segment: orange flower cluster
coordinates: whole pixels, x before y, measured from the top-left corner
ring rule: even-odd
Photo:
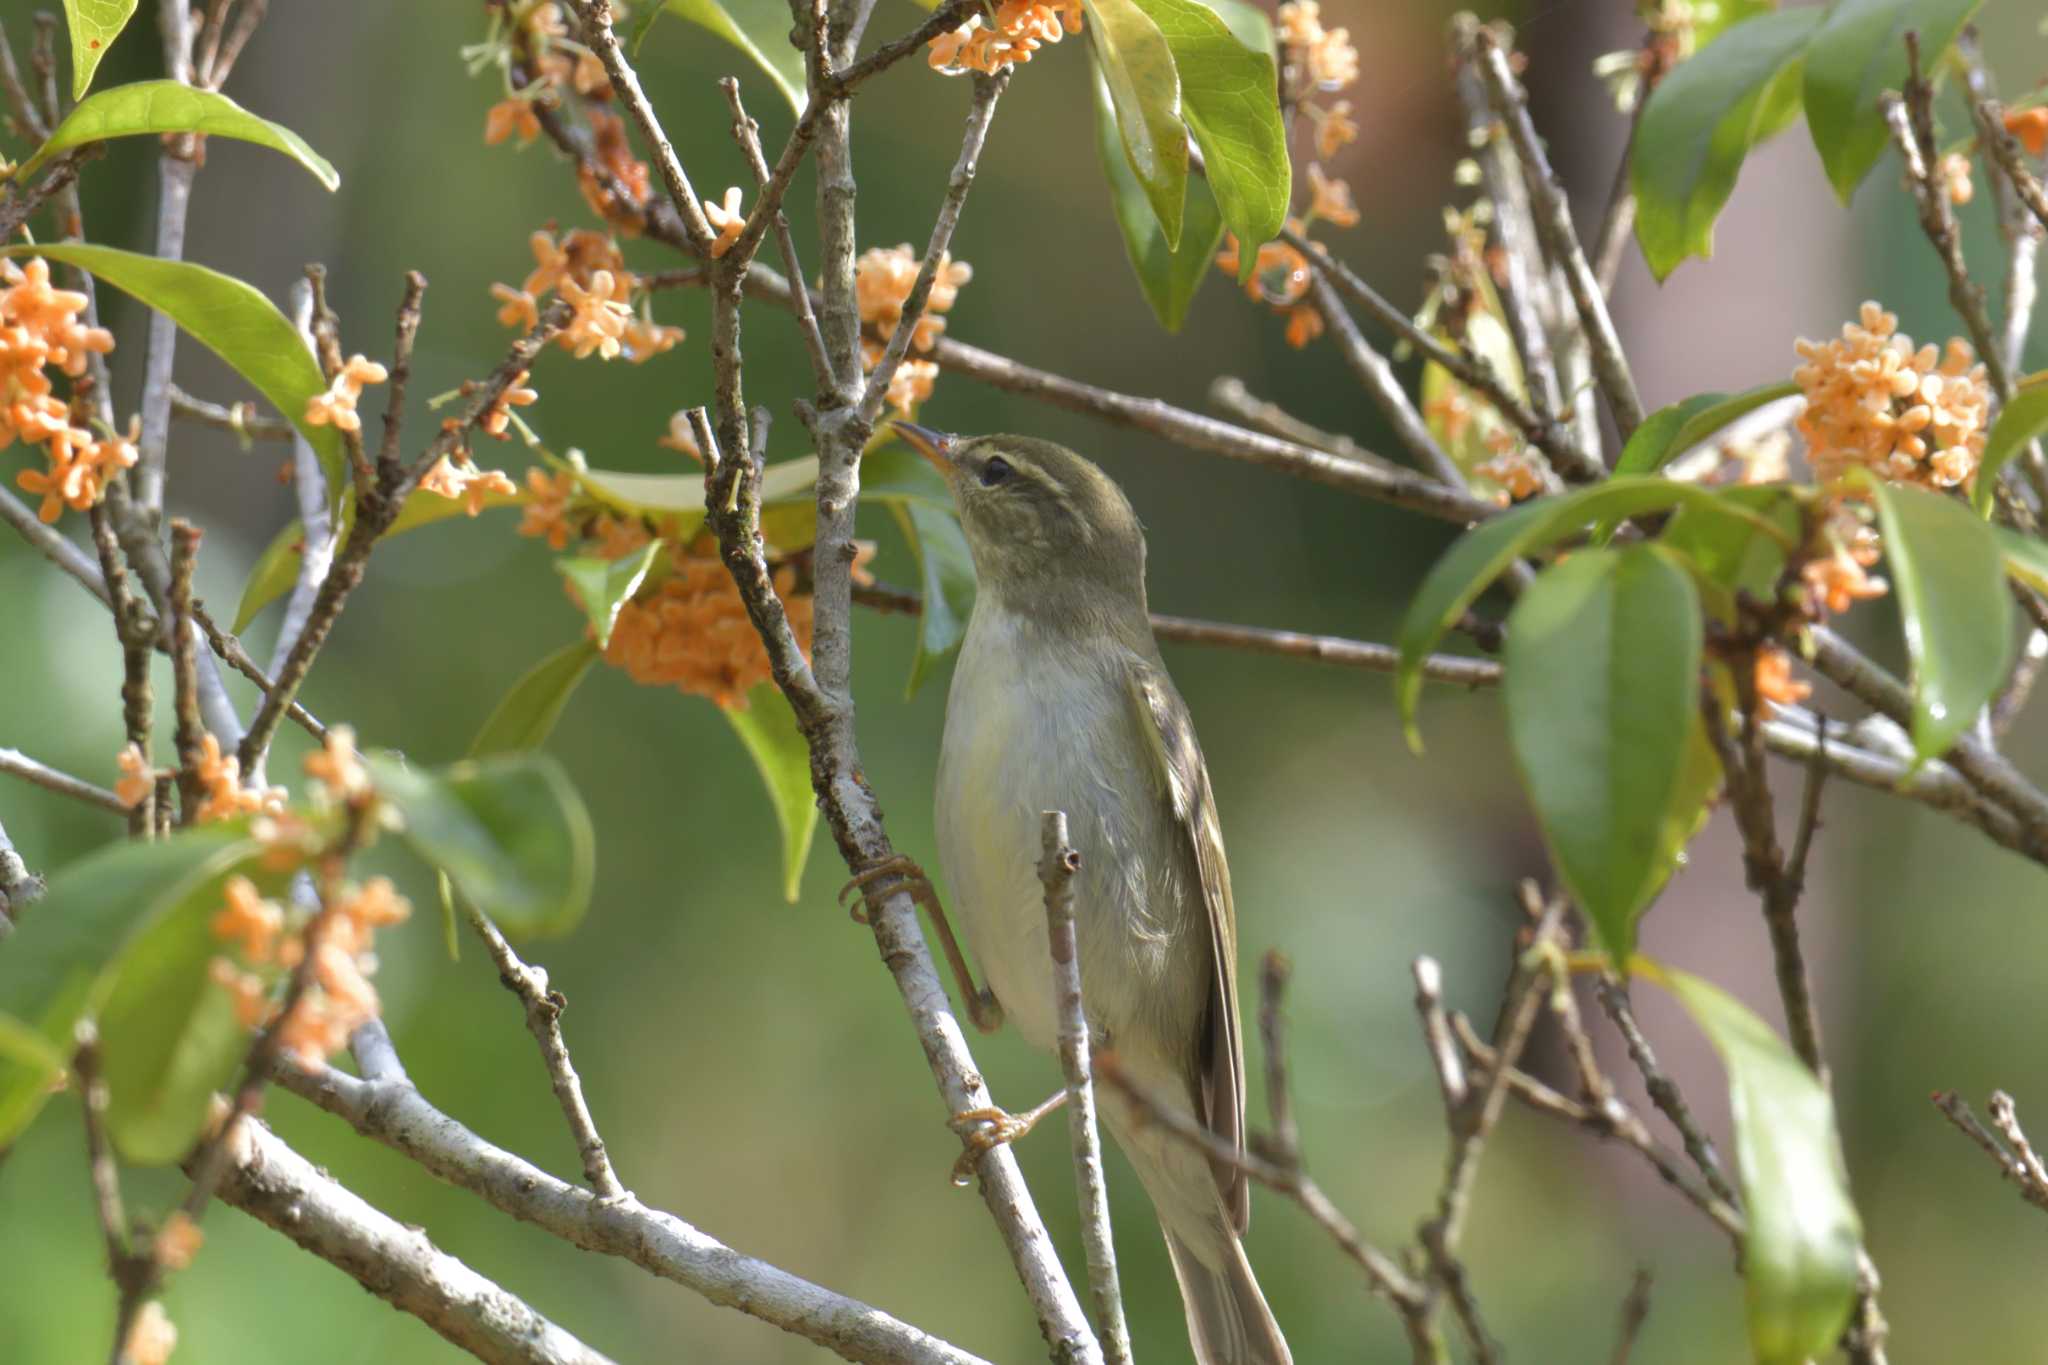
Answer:
[[[1756,695],[1767,702],[1785,705],[1797,704],[1812,694],[1811,685],[1792,676],[1790,655],[1780,646],[1767,644],[1758,648],[1754,657],[1753,681]]]
[[[642,685],[674,685],[679,691],[708,697],[721,707],[745,707],[748,690],[770,677],[769,658],[711,538],[701,537],[691,544],[674,546],[668,557],[672,572],[622,606],[603,658]],[[774,571],[774,585],[801,649],[808,658],[812,624],[811,597],[795,593],[795,571],[786,565]]]
[[[1866,523],[1854,505],[1840,501],[1831,510],[1825,532],[1829,553],[1809,559],[1802,567],[1802,577],[1806,592],[1805,611],[1808,616],[1817,620],[1825,613],[1840,614],[1850,609],[1854,602],[1884,596],[1889,587],[1885,581],[1866,572],[1881,556],[1880,540],[1876,529]]]
[[[202,735],[196,766],[198,779],[206,793],[194,818],[200,824],[231,819],[241,815],[275,816],[282,813],[287,794],[282,787],[259,788],[242,783],[238,756],[223,753],[217,738],[209,732]],[[129,777],[123,781],[130,791],[136,790],[131,779],[140,780],[140,773],[129,773],[131,762],[139,766],[141,757],[139,750],[132,758],[124,752],[121,765]]]
[[[1041,46],[1058,43],[1065,34],[1083,31],[1083,8],[1079,0],[998,0],[989,15],[976,15],[956,29],[930,39],[928,62],[933,69],[952,76],[972,71],[993,74],[1005,65],[1026,62]]]
[[[1937,165],[1936,176],[1951,202],[1958,205],[1969,203],[1974,196],[1974,185],[1971,160],[1961,153],[1953,153],[1943,157]]]
[[[443,455],[419,480],[419,489],[454,500],[467,501],[466,513],[472,517],[479,515],[489,494],[517,495],[518,488],[502,471],[481,469],[461,451],[462,458],[459,463],[448,455]]]
[[[1884,480],[1940,488],[1967,486],[1974,477],[1984,446],[1989,397],[1983,369],[1966,343],[1952,338],[1943,356],[1931,342],[1915,351],[1909,338],[1897,333],[1897,318],[1872,301],[1863,304],[1859,323],[1845,324],[1840,340],[1795,343],[1805,362],[1793,374],[1808,402],[1798,422],[1816,479],[1830,483],[1854,466],[1868,467]]]
[[[326,391],[308,400],[304,419],[311,425],[331,425],[343,432],[360,432],[361,423],[357,408],[365,385],[384,383],[389,375],[384,366],[358,354],[351,357],[334,377]]]
[[[288,931],[283,907],[261,896],[251,880],[237,875],[226,882],[224,906],[209,923],[214,936],[235,949],[246,964],[271,972],[294,971],[310,957],[312,973],[309,987],[278,1026],[280,1046],[307,1067],[323,1067],[328,1055],[346,1046],[352,1031],[379,1013],[379,1000],[370,979],[378,965],[371,946],[376,929],[408,919],[411,907],[387,878],[379,877],[362,886],[345,885],[337,903],[298,932]],[[210,963],[210,977],[231,995],[240,1025],[250,1029],[269,1026],[276,1013],[266,975],[243,969],[227,956],[217,956]]]
[[[653,323],[644,306],[636,316],[631,299],[641,281],[627,268],[617,243],[601,232],[579,229],[564,234],[558,243],[553,233],[543,230],[532,232],[528,242],[536,264],[519,288],[495,282],[489,291],[501,304],[497,317],[502,325],[531,329],[539,323],[539,301],[553,290],[569,301],[576,312],[553,342],[580,359],[595,353],[604,359],[622,357],[635,364],[673,348],[685,338],[681,328]],[[523,401],[509,394],[507,400],[516,405]]]
[[[920,258],[907,243],[891,248],[870,248],[856,261],[856,299],[866,333],[862,342],[864,367],[870,371],[880,362],[888,340],[900,323],[920,267]],[[955,262],[948,253],[942,254],[924,310],[912,328],[911,349],[929,353],[946,327],[943,315],[954,305],[960,289],[972,279],[972,267],[966,262]],[[906,356],[892,377],[887,396],[888,403],[906,420],[914,416],[917,405],[931,396],[937,373],[936,363]]]
[[[1259,246],[1255,270],[1245,287],[1248,296],[1287,316],[1286,338],[1290,346],[1300,349],[1323,333],[1325,324],[1321,313],[1314,305],[1303,301],[1312,279],[1306,257],[1293,246],[1277,240]],[[1216,260],[1217,267],[1234,278],[1241,266],[1240,245],[1234,234],[1226,233],[1224,245]],[[1305,230],[1304,221],[1290,218],[1287,228],[1297,232]]]
[[[739,186],[732,186],[727,189],[722,203],[709,200],[701,201],[701,206],[711,227],[717,235],[710,248],[710,255],[715,259],[724,256],[743,232],[748,217],[741,210],[742,192]]]
[[[517,532],[522,535],[544,537],[552,550],[562,551],[577,532],[568,519],[569,504],[576,491],[575,475],[570,470],[551,475],[539,466],[528,469],[526,477],[532,499],[525,506]]]
[[[43,446],[49,462],[47,470],[24,470],[16,476],[22,489],[42,496],[39,517],[53,523],[65,507],[84,511],[96,502],[110,475],[137,463],[135,424],[124,437],[111,432],[99,439],[89,430],[72,424],[70,407],[54,395],[49,367],[75,379],[85,373],[89,354],[111,351],[114,338],[104,329],[85,325],[79,318],[89,303],[85,294],[52,288],[48,263],[38,256],[23,263],[0,259],[0,447],[20,441]]]
[[[1505,491],[1508,500],[1518,501],[1532,497],[1543,491],[1546,467],[1535,451],[1512,431],[1502,429],[1489,432],[1485,438],[1488,448],[1494,452],[1491,458],[1477,465],[1473,472],[1500,485]]]
[[[515,55],[534,76],[527,86],[487,110],[484,141],[492,146],[516,135],[521,146],[533,141],[542,131],[534,106],[555,107],[565,89],[594,100],[609,100],[613,93],[601,61],[586,46],[572,40],[558,4],[551,1],[529,6],[506,38],[508,59]]]
[[[592,147],[594,158],[607,171],[611,184],[606,184],[586,162],[578,166],[578,186],[588,206],[600,218],[628,236],[638,236],[646,227],[646,205],[651,195],[651,174],[648,165],[633,155],[622,118],[593,106],[585,112],[593,136]]]
[[[1359,75],[1359,57],[1344,28],[1324,30],[1317,0],[1292,0],[1279,6],[1276,14],[1278,34],[1284,51],[1283,83],[1290,94],[1298,99],[1312,90],[1335,91],[1350,85]]]

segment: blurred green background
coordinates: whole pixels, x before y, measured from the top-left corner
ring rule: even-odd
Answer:
[[[782,903],[771,812],[737,743],[708,705],[597,670],[552,739],[600,826],[598,903],[575,937],[534,950],[571,1002],[565,1026],[621,1174],[638,1195],[725,1240],[1003,1362],[1041,1358],[1036,1330],[979,1199],[945,1179],[957,1147],[871,938],[832,904],[843,870],[821,840],[797,906]],[[1426,759],[1401,746],[1386,679],[1289,661],[1168,647],[1207,748],[1233,861],[1247,968],[1269,947],[1290,953],[1299,1111],[1311,1168],[1370,1239],[1397,1245],[1431,1208],[1444,1153],[1440,1109],[1410,1010],[1412,956],[1440,957],[1456,1004],[1490,1020],[1520,877],[1544,874],[1541,849],[1508,767],[1497,700],[1438,689],[1425,702]],[[2048,1230],[1926,1103],[1930,1089],[2007,1090],[2048,1115],[2040,872],[1934,813],[1840,786],[1830,792],[1805,915],[1850,1160],[1901,1361],[2038,1359],[2048,1325],[2037,1276]],[[477,5],[276,5],[235,74],[230,94],[301,132],[344,173],[336,196],[271,154],[216,141],[197,187],[187,254],[281,297],[307,260],[327,263],[348,349],[385,357],[404,269],[430,278],[413,411],[503,353],[486,287],[523,276],[531,228],[589,221],[558,156],[479,142],[497,76],[467,79],[456,50],[482,32]],[[1289,351],[1279,321],[1214,280],[1178,338],[1159,334],[1130,280],[1096,168],[1083,51],[1074,43],[1040,53],[1005,98],[954,251],[977,271],[949,318],[950,334],[1101,385],[1199,407],[1218,373],[1385,452],[1392,443],[1328,345]],[[1080,447],[1122,480],[1149,526],[1157,610],[1385,640],[1448,527],[942,377],[924,420],[952,430],[1026,430]],[[1639,1165],[1549,1121],[1510,1110],[1480,1178],[1467,1258],[1492,1327],[1517,1360],[1605,1361],[1634,1267],[1658,1277],[1638,1361],[1742,1360],[1741,1291],[1722,1239]],[[1710,263],[1689,263],[1660,291],[1632,260],[1617,302],[1651,404],[1787,373],[1795,335],[1821,336],[1878,296],[1921,338],[1956,331],[1890,160],[1844,209],[1796,128],[1747,167]],[[457,757],[511,680],[581,629],[543,550],[497,512],[383,547],[304,694],[314,713],[429,763]],[[362,1194],[619,1360],[812,1362],[820,1351],[625,1265],[569,1249],[431,1178],[286,1095],[264,1111],[281,1134]],[[1330,0],[1361,52],[1360,140],[1337,160],[1365,213],[1336,247],[1396,301],[1411,306],[1463,146],[1441,42],[1448,5]],[[202,1257],[168,1292],[185,1362],[430,1362],[457,1358],[436,1336],[256,1223],[217,1206]],[[388,1019],[426,1096],[489,1138],[570,1177],[578,1166],[516,1008],[473,943],[450,963],[429,912],[382,941]],[[0,1166],[0,1361],[37,1365],[105,1358],[111,1311],[72,1101],[61,1099]],[[11,536],[0,537],[0,743],[109,784],[119,743],[119,656],[106,614]],[[608,467],[672,468],[655,442],[672,410],[710,398],[704,300],[670,295],[657,308],[691,340],[642,368],[548,355],[536,369],[538,431]],[[967,89],[909,65],[861,97],[856,152],[863,245],[923,240],[956,149]],[[1626,7],[1576,2],[1520,10],[1538,116],[1588,220],[1604,196],[1625,128],[1589,72],[1594,56],[1638,41]],[[1300,1213],[1260,1194],[1250,1253],[1300,1361],[1405,1359],[1395,1319]],[[934,863],[929,801],[946,678],[905,699],[912,624],[863,614],[857,675],[863,757],[899,848]],[[180,426],[171,459],[170,509],[207,527],[201,594],[225,612],[259,550],[293,512],[279,454]],[[1726,819],[1718,816],[1645,930],[1647,949],[1707,974],[1777,1021],[1763,931]],[[745,180],[714,78],[737,67],[729,49],[671,22],[643,50],[644,76],[701,190]],[[1143,1197],[1119,1163],[1111,1187],[1135,1334],[1143,1360],[1188,1358],[1176,1294]],[[55,869],[115,836],[115,822],[19,785],[0,785],[0,822],[34,867]],[[136,140],[89,167],[85,203],[94,240],[146,249],[153,215],[154,150]],[[777,411],[776,457],[804,453],[789,404],[806,386],[794,329],[768,309],[748,314],[749,397]],[[1719,1070],[1680,1016],[1646,998],[1645,1022],[1701,1110],[1725,1125]],[[1019,1153],[1069,1265],[1079,1266],[1067,1150],[1047,1133]],[[1006,1034],[973,1043],[1001,1102],[1021,1108],[1053,1088],[1056,1069]],[[2007,91],[2038,81],[2044,53],[2027,6],[1995,4],[1983,20]],[[122,411],[136,401],[142,315],[110,294]],[[147,13],[110,54],[102,84],[159,73]],[[216,400],[242,396],[232,376],[187,342],[178,381]],[[772,149],[790,118],[751,69],[740,74]],[[177,1184],[148,1171],[128,1179],[136,1210],[168,1209]],[[1879,602],[1851,625],[1894,661],[1895,618]],[[1970,242],[1987,281],[2003,276],[1980,192]],[[877,513],[883,578],[912,581],[900,540]],[[431,882],[386,850],[414,901],[432,907]],[[911,27],[920,11],[886,0],[876,33]],[[2045,770],[2037,723],[2015,740],[2022,765]],[[32,7],[3,0],[9,36],[25,45]],[[799,243],[811,241],[808,188],[792,200]],[[287,731],[274,773],[291,776],[302,736]],[[1538,1038],[1534,1065],[1559,1075],[1554,1038]],[[276,608],[250,637],[267,654]]]

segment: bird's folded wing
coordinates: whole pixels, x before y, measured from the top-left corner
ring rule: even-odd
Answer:
[[[1210,935],[1212,978],[1207,1014],[1204,1064],[1197,1078],[1209,1129],[1240,1152],[1244,1150],[1245,1075],[1236,986],[1236,927],[1229,875],[1210,782],[1187,708],[1160,666],[1133,657],[1128,679],[1141,733],[1153,742],[1146,749],[1156,763],[1153,775],[1162,798],[1169,803],[1177,838],[1176,852],[1187,859],[1192,884],[1201,890]],[[1241,1233],[1249,1222],[1249,1191],[1242,1171],[1215,1162],[1215,1175],[1234,1224]]]

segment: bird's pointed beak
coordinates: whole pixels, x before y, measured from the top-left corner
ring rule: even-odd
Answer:
[[[949,479],[958,471],[950,453],[958,438],[951,434],[938,431],[901,419],[895,419],[892,424],[905,441],[943,475]]]

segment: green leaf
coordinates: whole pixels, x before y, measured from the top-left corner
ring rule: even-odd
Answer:
[[[168,80],[154,80],[119,86],[88,97],[76,106],[15,174],[22,181],[54,155],[83,144],[123,136],[191,132],[257,143],[279,151],[299,162],[330,192],[338,187],[340,177],[333,167],[293,131],[249,113],[225,95]]]
[[[1879,104],[1886,92],[1902,90],[1910,72],[1903,36],[1909,30],[1919,34],[1922,70],[1935,73],[1946,51],[1982,0],[1834,0],[1808,44],[1804,80],[1804,105],[1809,130],[1829,181],[1845,204],[1885,150],[1890,134]]]
[[[749,693],[744,706],[720,708],[755,764],[773,807],[780,832],[783,855],[783,888],[786,899],[793,904],[798,899],[801,877],[817,824],[818,809],[811,778],[809,748],[787,701],[773,682],[757,684]]]
[[[1797,544],[1804,532],[1805,511],[1801,496],[1787,485],[1729,487],[1719,492],[1722,500],[1751,508],[1776,534],[1759,524],[1684,508],[1677,512],[1657,539],[1659,544],[1684,558],[1703,582],[1719,589],[1729,610],[1717,614],[1724,624],[1733,625],[1733,596],[1742,592],[1766,602],[1774,596],[1788,557],[1788,546]]]
[[[210,962],[227,951],[210,924],[226,900],[225,883],[234,875],[248,875],[263,896],[281,896],[289,884],[289,874],[265,870],[252,844],[239,865],[229,865],[181,896],[177,903],[140,932],[122,954],[113,984],[99,1012],[104,1074],[110,1094],[105,1124],[115,1146],[127,1160],[142,1164],[170,1164],[181,1160],[205,1129],[213,1094],[229,1087],[248,1050],[251,1035],[238,1020],[232,998],[210,978]]]
[[[1636,234],[1652,273],[1661,280],[1689,255],[1711,256],[1713,224],[1731,191],[1748,150],[1781,129],[1797,113],[1799,62],[1820,10],[1801,7],[1765,15],[1738,25],[1671,71],[1649,96],[1633,141],[1630,162],[1632,187],[1638,199]]]
[[[922,595],[918,646],[905,696],[913,696],[938,660],[957,647],[964,634],[977,590],[972,561],[949,489],[936,471],[906,448],[896,445],[872,451],[863,459],[863,497],[888,504],[919,563]]]
[[[1992,513],[1998,477],[2006,465],[2044,431],[2048,431],[2048,371],[2029,376],[2018,385],[2012,398],[2002,406],[1987,436],[1972,494],[1972,502],[1980,514],[1988,518]]]
[[[434,772],[409,767],[395,754],[372,754],[365,757],[378,790],[404,817],[404,838],[423,859],[449,874],[459,892],[480,907],[511,937],[559,936],[573,929],[588,908],[594,875],[594,835],[587,811],[559,764],[545,754],[503,755],[458,763]]]
[[[1114,214],[1143,295],[1166,332],[1178,332],[1200,283],[1208,276],[1225,227],[1208,182],[1198,176],[1189,183],[1179,249],[1169,246],[1142,189],[1129,168],[1118,137],[1109,92],[1098,69],[1095,75],[1098,147]]]
[[[329,387],[293,325],[259,292],[242,281],[195,264],[87,244],[67,243],[0,248],[0,255],[38,255],[77,266],[162,313],[225,361],[297,428],[313,446],[327,475],[331,502],[336,505],[347,483],[345,447],[332,426],[311,426],[304,420],[309,400]]]
[[[703,475],[654,475],[631,472],[587,469],[577,471],[580,484],[592,495],[620,512],[657,518],[676,516],[684,518],[676,534],[688,534],[704,516],[705,488]],[[806,493],[814,487],[818,471],[816,455],[767,464],[763,470],[762,497],[764,504]],[[698,521],[687,521],[693,515]]]
[[[1201,0],[1205,7],[1217,13],[1228,26],[1241,44],[1254,51],[1263,53],[1269,58],[1277,57],[1277,45],[1271,21],[1264,10],[1246,0]]]
[[[1763,1020],[1722,990],[1686,972],[1637,959],[1637,969],[1669,990],[1713,1043],[1728,1073],[1736,1159],[1748,1228],[1742,1255],[1750,1339],[1759,1365],[1795,1365],[1829,1357],[1848,1319],[1855,1298],[1861,1230],[1844,1168],[1832,1105],[1827,1091]]]
[[[1540,552],[1599,523],[1679,506],[1696,507],[1702,516],[1733,518],[1777,535],[1777,529],[1740,502],[1698,487],[1659,477],[1619,478],[1562,496],[1533,499],[1468,531],[1436,564],[1413,599],[1399,634],[1400,664],[1396,682],[1397,699],[1409,744],[1418,754],[1422,749],[1414,717],[1422,682],[1422,662],[1441,637],[1487,587],[1521,557]]]
[[[2035,537],[2021,534],[2004,527],[1992,527],[2001,554],[2005,571],[2014,579],[2038,592],[2048,594],[2048,545]]]
[[[1754,409],[1800,392],[1796,384],[1788,381],[1762,385],[1737,394],[1705,393],[1665,407],[1650,415],[1629,439],[1615,468],[1616,475],[1648,474],[1660,469],[1665,463],[1700,444]]]
[[[1603,948],[1616,962],[1625,962],[1634,947],[1636,921],[1674,868],[1671,829],[1693,826],[1705,794],[1684,781],[1699,721],[1702,618],[1693,581],[1668,553],[1647,544],[1621,551],[1583,550],[1536,578],[1509,617],[1503,680],[1511,746],[1560,875],[1580,902]]]
[[[585,638],[549,655],[518,680],[487,719],[470,748],[471,758],[538,749],[550,735],[569,699],[601,652],[596,643]]]
[[[1960,501],[1922,489],[1888,484],[1866,475],[1859,480],[1876,501],[1889,577],[1897,590],[1907,648],[1912,667],[1914,745],[1921,760],[1945,753],[2004,684],[2014,652],[2010,599],[2004,587],[2004,560],[1991,530]]]
[[[807,104],[807,82],[803,54],[790,43],[791,17],[788,7],[777,0],[675,0],[648,7],[632,33],[630,43],[635,54],[655,20],[665,11],[700,26],[737,48],[767,77],[800,117]]]
[[[71,42],[73,74],[73,100],[83,99],[101,60],[125,27],[137,7],[136,0],[64,0]]]
[[[1165,37],[1178,73],[1182,110],[1202,152],[1205,174],[1226,224],[1237,237],[1247,279],[1259,246],[1277,236],[1284,223],[1293,181],[1284,128],[1278,107],[1276,70],[1269,43],[1246,44],[1214,10],[1194,0],[1135,0]],[[1177,244],[1178,234],[1167,234]]]
[[[1189,159],[1187,133],[1182,123],[1181,86],[1173,54],[1157,24],[1131,0],[1084,0],[1087,32],[1098,70],[1109,89],[1127,165],[1142,189],[1170,248],[1180,242]]]
[[[284,525],[259,556],[246,582],[238,605],[233,632],[240,634],[266,606],[291,592],[299,575],[303,553],[304,531],[302,523],[295,518]],[[452,499],[417,487],[409,496],[382,540],[467,513],[467,499]],[[336,541],[337,549],[354,525],[354,489],[345,489],[338,513]],[[482,496],[484,509],[525,505],[533,499],[528,491],[511,493],[487,492]]]
[[[636,554],[615,561],[589,556],[565,556],[557,559],[556,566],[574,590],[590,622],[598,647],[607,646],[621,608],[641,586],[666,542],[656,540],[649,543]]]
[[[48,895],[16,927],[0,954],[0,1091],[0,1146],[11,1142],[36,1115],[71,1057],[76,1022],[98,1010],[116,988],[125,952],[169,916],[196,903],[226,875],[258,851],[241,827],[222,825],[150,842],[120,842],[68,866],[51,879]]]

